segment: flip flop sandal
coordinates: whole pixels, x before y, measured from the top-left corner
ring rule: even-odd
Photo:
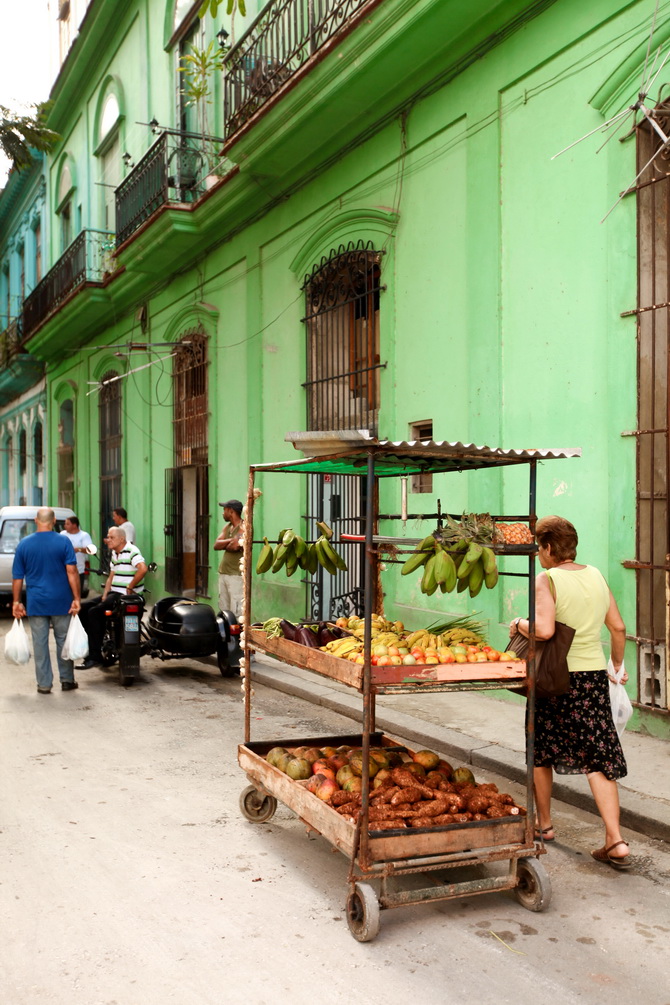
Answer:
[[[548,833],[554,831],[553,825],[549,825],[549,826],[542,829],[536,828],[534,834],[534,840],[538,841],[543,840],[545,843],[555,841],[555,836],[552,832],[552,836],[548,836]]]
[[[622,870],[630,868],[632,863],[629,855],[618,857],[611,855],[612,850],[620,845],[626,844],[621,840],[607,848],[604,847],[591,852],[592,857],[597,861],[602,863],[607,864],[616,869]]]

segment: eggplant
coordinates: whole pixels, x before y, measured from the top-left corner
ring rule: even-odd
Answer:
[[[335,625],[329,626],[329,630],[334,637],[334,638],[339,639],[346,637],[350,637],[352,633],[341,628]]]
[[[290,641],[296,641],[296,635],[299,630],[297,626],[287,620],[281,619],[280,626],[283,633],[284,637]]]
[[[299,644],[314,648],[318,648],[319,644],[316,634],[308,627],[297,628],[293,641]]]

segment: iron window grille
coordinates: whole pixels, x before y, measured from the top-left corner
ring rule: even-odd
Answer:
[[[376,434],[380,396],[379,371],[384,364],[380,363],[379,314],[381,286],[381,252],[361,241],[340,247],[322,260],[305,279],[306,314],[303,319],[307,333],[307,381],[303,384],[307,398],[307,430],[367,429]]]
[[[668,485],[670,465],[668,370],[670,363],[669,333],[670,279],[667,266],[670,250],[670,159],[655,132],[644,119],[637,128],[637,161],[639,170],[658,152],[636,183],[638,226],[638,306],[632,313],[637,315],[638,417],[635,431],[637,475],[636,480],[636,559],[623,564],[636,571],[637,589],[636,641],[638,645],[638,700],[641,705],[660,710],[668,709],[666,615],[667,602],[666,581],[670,566],[670,510],[668,504]],[[670,129],[670,103],[665,102],[654,111],[663,131]]]
[[[105,383],[117,375],[113,370],[103,375],[99,401],[100,447],[100,474],[101,488],[100,507],[101,535],[100,540],[104,543],[109,528],[113,523],[112,516],[113,510],[121,505],[122,461],[121,455],[122,439],[122,427],[121,418],[122,410],[120,381]],[[103,546],[102,559],[108,563],[109,550]]]
[[[210,533],[208,469],[208,420],[207,337],[203,331],[195,329],[184,335],[173,362],[173,432],[175,468],[166,472],[166,585],[171,589],[184,590],[184,541],[183,526],[187,475],[185,468],[191,469],[191,496],[195,517],[195,592],[201,596],[208,596]]]

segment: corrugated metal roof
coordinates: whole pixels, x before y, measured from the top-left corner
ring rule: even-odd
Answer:
[[[486,467],[500,467],[554,459],[564,459],[581,456],[581,448],[532,448],[510,449],[464,444],[459,441],[396,441],[382,440],[353,445],[342,443],[338,446],[337,437],[333,437],[334,450],[324,452],[325,435],[313,448],[322,450],[321,456],[308,456],[301,460],[253,465],[254,470],[276,470],[318,473],[349,474],[363,475],[370,453],[375,456],[375,474],[380,477],[417,473],[424,471],[460,471]],[[309,443],[304,443],[305,452],[309,451]]]

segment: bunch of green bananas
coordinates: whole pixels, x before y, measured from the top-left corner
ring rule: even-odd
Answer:
[[[460,540],[448,548],[432,534],[422,541],[415,552],[404,564],[401,571],[404,576],[422,567],[424,568],[421,581],[421,591],[429,596],[436,592],[439,586],[442,593],[452,592],[455,587],[459,593],[469,588],[471,598],[477,596],[483,585],[493,589],[499,579],[495,555],[492,549],[472,541]]]
[[[338,570],[347,571],[347,565],[331,544],[332,531],[324,522],[317,522],[317,526],[322,532],[320,537],[310,545],[290,528],[282,530],[278,536],[277,545],[274,549],[265,536],[255,571],[259,575],[269,571],[276,574],[283,566],[289,578],[299,568],[313,576],[320,565],[333,576]]]

